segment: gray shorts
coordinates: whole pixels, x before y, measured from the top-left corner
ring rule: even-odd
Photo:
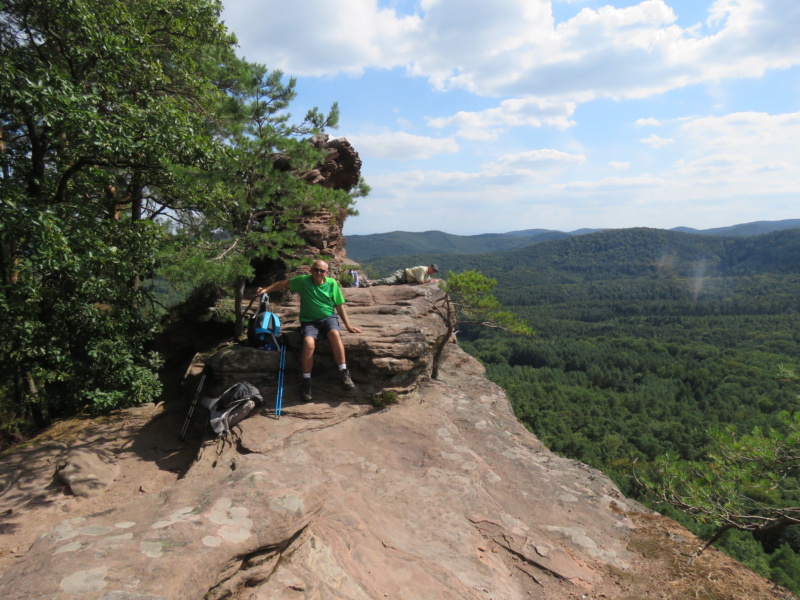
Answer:
[[[327,338],[328,333],[333,330],[340,331],[340,326],[338,316],[334,314],[324,319],[310,322],[301,322],[301,334],[303,338],[310,336],[316,340],[323,338]]]

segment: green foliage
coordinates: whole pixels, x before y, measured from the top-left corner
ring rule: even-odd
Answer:
[[[779,231],[755,237],[731,238],[690,234],[655,229],[633,228],[594,233],[538,243],[516,250],[486,254],[454,254],[428,253],[375,259],[368,262],[381,273],[391,272],[396,264],[429,264],[433,262],[456,271],[472,269],[491,274],[498,282],[498,297],[504,304],[529,305],[527,296],[532,286],[536,295],[547,293],[548,300],[576,290],[593,298],[592,283],[602,288],[606,286],[651,285],[657,282],[674,284],[673,293],[680,291],[685,298],[700,299],[706,297],[709,292],[724,296],[732,290],[718,287],[722,278],[734,277],[763,276],[768,273],[791,274],[800,271],[800,229]],[[639,301],[638,290],[633,299]]]
[[[436,305],[437,312],[447,326],[446,333],[439,342],[433,358],[431,378],[436,379],[438,375],[439,364],[444,347],[452,337],[457,325],[477,325],[504,330],[515,334],[530,335],[532,332],[528,325],[513,314],[502,309],[500,302],[490,293],[497,283],[496,280],[491,279],[474,270],[457,273],[449,272],[446,279],[439,284],[444,294]]]
[[[723,430],[710,430],[711,445],[701,461],[681,461],[674,455],[664,455],[653,462],[648,484],[648,489],[661,500],[685,510],[702,522],[710,522],[719,527],[728,525],[739,529],[757,531],[800,523],[800,506],[797,506],[797,470],[800,457],[800,412],[792,414],[785,412],[779,414],[779,426],[765,430],[757,426],[750,434],[737,435],[735,427],[729,426]]]
[[[144,350],[155,325],[139,280],[152,272],[164,231],[141,219],[151,196],[167,197],[175,190],[170,165],[192,165],[207,156],[211,140],[202,133],[208,115],[199,109],[220,93],[196,67],[203,49],[213,45],[228,47],[233,41],[219,21],[220,3],[201,0],[179,3],[150,0],[138,2],[70,0],[58,3],[9,1],[0,10],[0,317],[4,333],[0,345],[0,389],[11,413],[41,425],[58,416],[85,409],[94,412],[154,399],[160,388],[154,369],[158,361]]]
[[[253,276],[251,261],[265,259],[278,260],[291,250],[304,244],[295,225],[305,212],[327,209],[336,214],[352,213],[353,197],[345,190],[336,190],[308,184],[302,176],[323,161],[324,153],[304,139],[337,125],[339,112],[335,102],[327,116],[312,108],[300,124],[291,123],[287,109],[296,96],[296,81],[290,77],[287,82],[280,71],[269,71],[262,65],[248,65],[228,56],[229,67],[239,73],[235,84],[221,106],[220,126],[213,132],[221,144],[219,157],[215,166],[191,184],[212,192],[204,209],[202,219],[193,218],[193,210],[181,216],[171,250],[164,254],[163,277],[192,286],[210,284],[235,290],[236,322],[235,335],[241,335],[243,326],[241,298],[245,282]],[[369,188],[361,181],[354,193],[365,193]]]
[[[287,109],[296,94],[294,80],[235,57],[232,38],[219,19],[222,4],[215,0],[67,1],[59,3],[11,0],[0,6],[0,317],[4,334],[0,341],[0,407],[5,425],[19,431],[25,422],[43,426],[54,418],[84,410],[97,412],[154,399],[159,394],[158,358],[146,351],[163,309],[156,306],[156,298],[186,297],[198,288],[238,286],[234,311],[241,316],[241,291],[254,257],[275,257],[298,242],[294,222],[304,211],[326,206],[339,218],[354,213],[353,198],[370,190],[362,180],[350,193],[309,186],[299,175],[320,163],[321,153],[302,138],[336,126],[339,111],[335,104],[326,116],[312,108],[299,125],[292,124]]]
[[[375,394],[372,398],[371,403],[374,407],[379,408],[383,408],[389,405],[396,404],[397,402],[397,395],[395,391],[391,390],[387,390],[381,393]]]
[[[565,237],[571,235],[559,232],[540,230],[533,230],[522,234],[485,234],[469,236],[462,236],[450,234],[440,231],[430,231],[418,233],[396,231],[387,233],[348,236],[348,257],[358,261],[371,261],[385,257],[423,253],[454,254],[470,254],[502,251],[525,247],[537,242]],[[408,264],[430,264],[424,263],[406,263]]]
[[[712,428],[741,442],[758,430],[767,443],[771,432],[786,431],[785,415],[797,412],[797,391],[779,380],[777,365],[796,363],[800,350],[797,322],[800,291],[800,230],[787,230],[751,238],[722,238],[640,229],[589,234],[562,240],[542,242],[520,250],[482,255],[427,255],[374,262],[381,270],[398,263],[437,264],[483,271],[497,280],[496,297],[509,310],[536,330],[535,338],[512,338],[497,330],[460,326],[459,344],[486,364],[487,376],[505,389],[519,419],[552,450],[600,469],[613,478],[626,495],[648,502],[632,474],[635,461],[639,471],[668,453],[690,463],[703,463],[713,447],[707,431]],[[783,542],[759,534],[758,544],[750,533],[727,532],[717,544],[728,551],[739,544],[753,551],[753,558],[741,557],[770,577],[770,558]],[[788,507],[797,506],[795,474],[787,473],[778,488],[748,495],[753,501],[773,501],[777,494]],[[707,540],[718,528],[665,510]]]
[[[775,534],[800,523],[800,497],[797,477],[800,458],[800,413],[780,412],[778,426],[765,429],[756,426],[750,434],[738,435],[734,426],[710,432],[711,444],[702,460],[685,462],[674,455],[661,456],[648,466],[643,479],[647,491],[660,502],[681,509],[701,523],[710,525],[717,530],[710,538],[709,545],[721,537],[720,547],[748,566],[792,590],[800,589],[800,558],[786,541],[768,558],[764,552]],[[796,382],[798,377],[791,370],[781,369],[786,380]],[[736,545],[729,542],[733,534],[721,535],[731,529],[736,530]],[[744,532],[755,532],[763,538],[761,544]]]
[[[456,254],[478,254],[505,251],[525,247],[537,243],[592,233],[600,231],[586,229],[568,233],[558,231],[539,229],[533,229],[499,234],[483,234],[468,236],[453,235],[440,231],[412,232],[397,231],[385,233],[348,236],[348,256],[360,262],[369,261],[382,264],[382,272],[391,272],[390,262],[384,258],[396,260],[398,256],[439,254],[441,261],[445,261],[445,256]],[[732,237],[752,236],[800,227],[800,219],[789,219],[780,221],[766,221],[743,224],[727,227],[703,230],[688,230],[684,228],[677,228],[671,232],[681,234],[690,233],[695,234]],[[405,264],[430,264],[430,260],[411,259],[399,261]],[[457,268],[465,268],[462,264]]]
[[[783,544],[777,551],[772,554],[769,560],[769,576],[771,580],[787,588],[796,594],[800,594],[800,556],[787,544]]]
[[[353,199],[370,191],[363,179],[351,190],[334,191],[306,184],[301,175],[321,162],[321,151],[302,139],[337,125],[339,108],[334,104],[327,116],[312,108],[299,125],[291,123],[287,108],[296,95],[295,81],[235,57],[232,38],[219,20],[221,4],[215,0],[142,0],[137,2],[68,0],[59,4],[11,0],[0,7],[0,316],[5,334],[0,341],[0,407],[10,431],[32,422],[41,427],[54,418],[84,410],[97,412],[154,399],[158,394],[157,357],[145,351],[163,311],[156,299],[190,297],[197,289],[236,287],[236,301],[218,304],[215,315],[223,319],[229,307],[241,331],[241,293],[253,259],[276,257],[299,242],[294,222],[305,212],[327,207],[338,218],[354,213]]]
[[[487,327],[502,329],[509,332],[529,336],[532,332],[530,327],[512,313],[502,309],[502,304],[490,293],[497,284],[496,280],[489,278],[474,270],[469,270],[456,274],[450,271],[445,280],[440,283],[440,287],[445,294],[445,304],[448,308],[448,319],[455,319],[455,324],[475,324]]]
[[[160,392],[160,384],[153,370],[159,361],[143,351],[153,332],[154,323],[145,316],[143,294],[131,284],[137,275],[152,267],[152,252],[160,237],[160,230],[147,223],[111,223],[98,227],[65,216],[62,205],[52,209],[40,211],[14,233],[25,232],[20,238],[26,251],[19,256],[14,269],[14,283],[5,283],[0,290],[0,317],[4,331],[0,344],[0,378],[22,414],[39,421],[80,409],[94,412],[120,406],[128,406],[150,400]],[[11,218],[3,220],[2,231],[6,234],[16,223]]]

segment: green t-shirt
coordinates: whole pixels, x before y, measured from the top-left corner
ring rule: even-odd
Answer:
[[[290,281],[290,290],[300,294],[300,322],[309,322],[324,319],[334,314],[335,307],[346,303],[338,283],[334,278],[326,277],[322,285],[315,285],[311,274],[294,277]]]

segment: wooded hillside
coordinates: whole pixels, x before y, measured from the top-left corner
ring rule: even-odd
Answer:
[[[376,234],[348,236],[348,256],[357,261],[369,261],[385,257],[423,253],[446,254],[472,254],[510,250],[527,246],[536,243],[603,231],[599,229],[582,229],[569,232],[541,229],[528,229],[503,233],[491,233],[475,235],[455,235],[436,230],[423,232],[411,232],[397,231]],[[780,221],[764,221],[739,224],[727,227],[699,230],[688,227],[679,227],[670,231],[696,234],[733,237],[751,236],[800,227],[800,219],[788,219]]]
[[[642,466],[669,452],[687,460],[703,460],[709,444],[708,429],[734,426],[741,435],[756,427],[780,428],[780,412],[797,410],[797,390],[780,380],[779,366],[795,367],[800,355],[800,229],[742,238],[709,236],[650,229],[629,229],[603,232],[540,243],[509,252],[474,255],[420,255],[375,261],[369,264],[381,273],[401,265],[438,263],[442,272],[475,269],[498,280],[494,295],[535,330],[532,338],[517,338],[490,331],[465,329],[460,334],[460,344],[486,364],[488,376],[507,390],[518,417],[553,450],[601,469],[614,478],[626,494],[646,500],[633,475],[634,460]],[[790,529],[757,542],[744,534],[728,533],[721,545],[746,564],[798,591],[800,577],[787,584],[782,574],[796,569],[800,538]]]

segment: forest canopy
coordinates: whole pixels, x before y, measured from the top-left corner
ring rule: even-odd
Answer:
[[[466,255],[423,255],[377,259],[369,264],[377,273],[389,270],[393,264],[436,264],[449,269],[476,269],[496,280],[495,297],[536,332],[531,338],[513,337],[479,328],[462,328],[459,343],[486,364],[487,376],[505,389],[519,419],[553,451],[596,467],[612,477],[626,495],[651,504],[709,539],[720,526],[711,519],[697,524],[677,510],[654,504],[635,480],[633,466],[645,472],[648,466],[664,470],[665,461],[699,472],[718,454],[720,440],[798,439],[786,415],[797,413],[798,391],[781,373],[796,370],[800,349],[800,229],[781,231],[751,237],[725,238],[649,229],[624,229],[541,242],[515,251]],[[745,564],[800,593],[800,538],[795,527],[765,532],[757,538],[746,532],[728,532],[718,543]],[[769,514],[797,505],[797,475],[780,472],[781,485],[757,499]]]

